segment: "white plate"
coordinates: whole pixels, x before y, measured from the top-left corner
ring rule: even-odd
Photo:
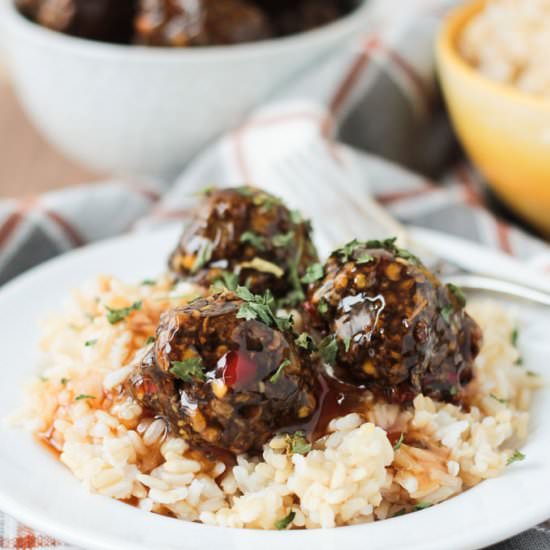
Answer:
[[[117,501],[88,493],[63,465],[24,432],[0,427],[0,508],[33,527],[80,546],[109,549],[189,549],[302,550],[306,548],[360,550],[450,550],[480,548],[514,535],[550,517],[550,500],[546,494],[550,483],[550,391],[546,388],[537,395],[533,408],[529,439],[523,450],[527,456],[526,461],[513,465],[502,477],[484,482],[469,491],[427,510],[377,523],[327,530],[275,532],[224,529],[194,524],[146,513]],[[100,273],[110,273],[130,281],[137,281],[160,273],[179,232],[179,227],[150,234],[120,238],[71,253],[31,271],[0,290],[1,377],[0,382],[0,417],[5,417],[19,405],[22,396],[21,386],[36,368],[38,330],[36,323],[50,311],[59,309],[69,290]],[[546,374],[550,374],[550,316],[548,312],[524,304],[517,310],[524,326],[520,339],[528,368]]]

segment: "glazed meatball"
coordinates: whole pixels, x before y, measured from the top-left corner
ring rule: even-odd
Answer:
[[[354,1],[340,0],[257,0],[257,2],[269,15],[277,35],[282,36],[307,31],[328,24],[349,13],[356,5]]]
[[[246,0],[141,0],[138,14],[135,21],[136,41],[143,44],[154,46],[168,46],[175,47],[204,45],[226,45],[261,40],[272,35],[267,17],[259,8]]]
[[[16,0],[17,7],[25,15],[45,27],[82,38],[119,43],[129,43],[133,34],[133,21],[136,5],[136,0]]]
[[[298,213],[289,211],[279,199],[255,188],[246,187],[211,191],[196,212],[191,223],[187,226],[169,263],[173,273],[180,277],[186,277],[203,286],[209,286],[228,273],[237,278],[239,284],[248,286],[255,294],[262,294],[269,289],[278,298],[293,304],[304,299],[303,286],[300,280],[306,272],[309,265],[317,260],[317,253],[311,239],[311,228],[309,223],[301,218]]]
[[[232,293],[226,292],[197,300],[187,306],[167,312],[163,316],[157,331],[156,342],[127,383],[127,388],[135,399],[151,412],[168,420],[174,432],[199,447],[212,447],[237,453],[260,451],[264,443],[277,432],[304,422],[314,413],[317,403],[315,387],[316,381],[308,352],[295,344],[293,333],[275,322],[273,327],[241,313],[245,302]]]
[[[413,256],[395,245],[395,239],[365,243],[353,242],[333,253],[326,264],[323,278],[310,287],[308,307],[313,325],[326,337],[321,346],[325,358],[336,377],[346,382],[367,387],[392,402],[409,402],[420,393],[445,401],[460,402],[465,386],[471,381],[473,361],[479,352],[481,341],[480,329],[464,310],[465,299],[457,287],[445,286]]]

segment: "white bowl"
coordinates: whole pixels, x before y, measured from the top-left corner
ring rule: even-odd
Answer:
[[[246,113],[266,99],[270,94],[313,62],[365,29],[368,9],[366,1],[351,14],[321,28],[289,37],[242,45],[186,49],[150,48],[110,44],[76,38],[48,30],[28,21],[16,11],[13,0],[1,0],[0,5],[0,36],[4,39],[9,64],[21,101],[34,123],[54,144],[68,155],[101,172],[153,175],[168,178],[174,176],[191,156],[222,132],[236,126]]]

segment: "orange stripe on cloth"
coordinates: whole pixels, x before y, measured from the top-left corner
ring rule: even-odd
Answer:
[[[24,219],[26,214],[37,202],[35,197],[32,197],[18,201],[16,209],[5,221],[0,227],[0,247],[5,246],[9,239],[12,237],[16,230]]]
[[[414,67],[397,51],[393,49],[382,41],[379,37],[374,37],[365,42],[365,50],[372,53],[378,51],[386,56],[392,63],[411,83],[428,110],[432,101],[432,94],[428,85]]]
[[[468,172],[467,167],[460,165],[455,171],[455,176],[458,182],[461,186],[463,190],[466,203],[471,206],[482,206],[484,203],[483,197],[478,191]]]
[[[42,210],[43,214],[49,219],[62,229],[62,230],[71,242],[75,247],[83,246],[85,244],[85,240],[79,233],[73,225],[66,220],[63,216],[56,212],[51,210]]]
[[[364,71],[366,70],[370,60],[369,49],[368,45],[370,41],[376,42],[378,37],[372,37],[368,42],[365,48],[351,63],[350,67],[340,85],[336,88],[336,92],[329,104],[329,110],[332,115],[332,117],[326,119],[323,128],[323,135],[328,136],[331,134],[334,128],[334,121],[348,99]]]
[[[509,236],[510,236],[510,227],[506,223],[499,219],[495,219],[495,223],[497,236],[500,248],[504,252],[511,255],[513,254],[513,250],[511,244]]]
[[[426,182],[425,186],[420,188],[406,191],[398,191],[386,193],[381,193],[375,196],[376,200],[382,204],[389,204],[425,195],[438,190],[433,184]]]

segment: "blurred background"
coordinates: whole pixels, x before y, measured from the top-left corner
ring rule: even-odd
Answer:
[[[319,129],[324,138],[390,162],[432,182],[450,185],[450,177],[469,187],[469,193],[503,219],[542,239],[550,235],[550,127],[549,70],[539,52],[549,45],[549,0],[409,0],[281,0],[0,0],[0,198],[19,198],[86,184],[90,189],[109,178],[130,185],[144,185],[162,199],[192,164],[266,108],[279,105],[287,114],[297,102],[326,118]],[[206,171],[226,179],[238,178],[226,164],[223,169]],[[372,193],[380,193],[380,185],[365,168]]]

